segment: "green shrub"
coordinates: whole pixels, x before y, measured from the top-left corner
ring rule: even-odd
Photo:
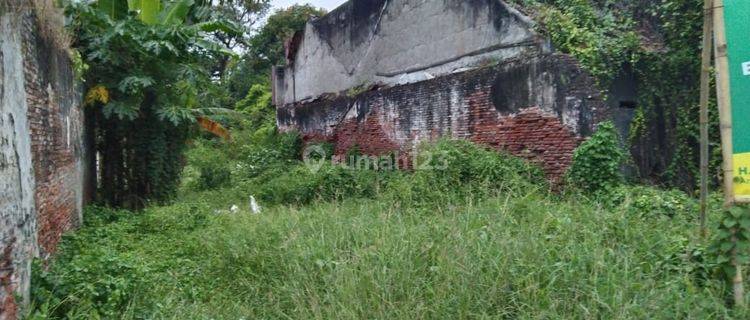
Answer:
[[[195,141],[195,145],[188,153],[188,159],[190,166],[196,169],[198,175],[194,183],[194,187],[199,190],[210,190],[228,186],[231,182],[231,161],[221,149],[223,146],[223,142],[219,142],[208,140]]]
[[[388,185],[390,196],[402,203],[412,203],[420,205],[472,198],[480,199],[496,193],[526,191],[544,186],[546,180],[540,168],[514,156],[482,147],[467,141],[459,140],[440,140],[436,144],[422,148],[414,164],[415,172],[411,175],[405,175],[398,179],[391,181]]]
[[[60,249],[61,253],[54,260],[48,269],[43,268],[40,261],[34,265],[32,284],[32,295],[34,305],[48,308],[42,312],[48,318],[71,318],[80,319],[103,318],[118,318],[135,297],[137,293],[144,284],[143,280],[147,269],[136,256],[119,252],[129,244],[126,235],[134,230],[127,217],[132,217],[135,213],[96,207],[86,209],[87,229],[65,237]],[[37,313],[36,318],[42,318]]]
[[[621,207],[629,213],[647,217],[674,217],[679,216],[690,219],[697,211],[697,202],[682,191],[678,190],[661,190],[656,188],[644,186],[621,186],[614,189],[603,197],[612,208]]]
[[[257,177],[257,176],[275,166],[289,164],[283,157],[279,150],[263,146],[253,145],[249,145],[242,148],[240,157],[241,167],[244,172],[244,176],[251,178]]]
[[[303,166],[298,166],[289,171],[263,183],[258,190],[258,197],[261,202],[273,204],[301,204],[308,203],[316,197],[316,191],[318,184],[319,177]]]
[[[301,160],[302,154],[303,142],[301,136],[298,132],[287,132],[283,133],[278,133],[269,144],[274,146],[280,153],[283,159],[294,160]]]
[[[605,122],[600,124],[595,134],[576,149],[573,156],[573,161],[568,173],[568,181],[574,186],[588,192],[600,192],[607,191],[621,184],[625,180],[620,169],[626,156],[620,146],[620,141],[616,130],[614,126],[611,122]]]
[[[307,144],[304,150],[309,150],[307,149],[313,150],[307,155],[310,158],[308,159],[317,161],[322,160],[330,160],[334,154],[335,148],[334,144],[329,142],[316,142]]]
[[[317,191],[321,199],[326,200],[340,200],[348,198],[374,197],[379,189],[379,184],[388,173],[369,170],[364,170],[352,169],[336,165],[324,165],[318,172],[320,179]]]
[[[251,130],[256,131],[262,128],[275,127],[275,110],[272,104],[272,94],[270,88],[266,85],[255,84],[251,87],[246,97],[236,103],[235,110],[242,112],[248,115],[249,127]]]
[[[325,163],[316,171],[301,165],[288,168],[285,172],[261,183],[259,187],[259,199],[263,202],[271,204],[306,204],[316,200],[328,201],[333,200],[340,200],[348,198],[374,197],[379,189],[379,185],[386,173],[381,173],[370,170],[355,170],[344,166]]]
[[[273,171],[272,175],[264,173],[253,176],[260,200],[272,204],[304,204],[316,200],[339,200],[347,198],[372,198],[382,194],[391,200],[396,201],[404,205],[429,206],[455,201],[462,201],[468,198],[482,199],[490,195],[502,192],[523,192],[544,187],[545,179],[541,169],[519,158],[481,147],[467,141],[441,140],[437,144],[423,148],[418,156],[413,173],[396,172],[374,165],[373,160],[394,160],[392,156],[370,157],[369,166],[362,167],[357,163],[348,163],[344,165],[336,165],[326,162],[315,172],[304,166],[292,163]],[[265,170],[260,171],[266,173],[270,165],[266,164]],[[274,159],[273,155],[262,159]]]
[[[200,168],[200,176],[198,182],[198,188],[201,190],[211,190],[220,188],[229,185],[231,181],[231,170],[225,165],[218,165],[205,167]]]

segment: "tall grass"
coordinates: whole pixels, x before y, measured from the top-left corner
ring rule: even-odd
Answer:
[[[96,216],[108,216],[65,240],[61,256],[44,276],[35,279],[35,295],[40,304],[50,301],[42,310],[87,318],[94,313],[124,318],[205,319],[290,319],[454,319],[458,318],[511,319],[549,318],[554,319],[695,319],[724,318],[733,316],[725,306],[723,283],[704,276],[701,263],[679,258],[691,251],[692,222],[681,217],[642,217],[621,209],[605,210],[591,203],[556,199],[541,193],[507,195],[430,212],[399,209],[387,202],[371,200],[318,203],[302,208],[276,206],[259,215],[212,213],[218,201],[209,194],[195,201],[151,209],[139,215],[98,210]]]
[[[747,311],[727,308],[725,283],[713,274],[716,267],[705,253],[703,242],[694,239],[694,201],[680,192],[667,192],[645,187],[619,187],[607,196],[591,200],[581,193],[550,194],[538,169],[510,156],[498,154],[464,142],[443,141],[424,150],[445,157],[446,169],[409,172],[352,171],[325,164],[319,171],[310,172],[289,155],[298,153],[289,147],[288,155],[255,148],[234,153],[241,159],[227,158],[219,164],[233,171],[229,186],[217,189],[187,187],[180,200],[171,206],[151,207],[138,214],[94,207],[87,210],[86,227],[64,239],[58,256],[46,270],[38,270],[32,283],[35,304],[31,318],[220,319],[676,319],[747,318]],[[248,195],[258,195],[265,210],[259,215],[248,213]],[[191,157],[195,165],[204,166],[217,161],[194,161],[209,150],[195,150]],[[231,205],[241,209],[233,214]]]

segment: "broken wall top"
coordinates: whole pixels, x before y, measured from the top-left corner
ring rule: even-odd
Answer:
[[[533,21],[500,0],[375,0],[371,1],[349,1],[325,16],[308,23],[304,31],[297,34],[288,45],[288,66],[273,73],[274,100],[277,105],[308,101],[330,93],[342,93],[355,88],[376,84],[391,86],[421,81],[527,55],[534,55],[544,48],[545,43],[533,30]]]

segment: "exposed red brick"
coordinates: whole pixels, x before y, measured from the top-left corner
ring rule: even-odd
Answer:
[[[23,75],[27,109],[26,120],[29,131],[16,133],[30,137],[31,164],[34,172],[34,199],[33,218],[25,217],[0,227],[3,235],[24,233],[9,244],[3,243],[0,253],[0,320],[16,319],[18,306],[24,302],[14,300],[16,295],[27,296],[29,284],[28,262],[39,252],[44,259],[55,252],[63,233],[72,229],[79,223],[80,207],[86,198],[84,161],[87,150],[83,137],[83,111],[80,105],[80,88],[74,77],[73,69],[67,49],[61,48],[51,39],[38,32],[37,21],[33,12],[21,12],[18,16],[18,30],[8,30],[20,34],[23,63]],[[26,233],[36,232],[35,237]],[[29,243],[35,239],[38,243]]]
[[[12,258],[12,251],[15,244],[15,238],[11,238],[9,242],[0,254],[1,259],[0,260],[0,290],[4,290],[5,292],[3,301],[0,301],[0,320],[12,319],[16,319],[17,315],[17,307],[15,299],[15,287],[12,282],[13,271]]]
[[[571,163],[573,152],[585,135],[593,130],[595,124],[607,118],[608,110],[590,76],[580,70],[575,61],[564,55],[556,55],[528,61],[516,61],[495,67],[466,72],[362,94],[355,97],[341,97],[278,107],[277,119],[282,130],[300,130],[306,141],[326,141],[334,143],[336,156],[340,157],[355,146],[365,155],[382,155],[397,151],[402,157],[423,141],[433,141],[442,137],[465,139],[511,153],[541,165],[551,182],[558,184]],[[518,94],[514,91],[518,83],[505,84],[514,81],[525,84],[545,77],[553,80],[536,82]],[[546,106],[533,105],[539,100],[526,94],[546,94],[554,91],[553,97],[545,96]],[[567,116],[571,123],[564,124],[562,118]],[[511,105],[497,105],[509,101]]]
[[[35,201],[37,216],[38,241],[43,252],[49,254],[54,253],[62,234],[75,226],[77,217],[76,187],[82,187],[73,181],[79,170],[76,166],[75,141],[67,141],[68,129],[65,117],[75,123],[81,120],[79,110],[62,111],[58,100],[61,93],[39,77],[40,72],[37,52],[29,51],[24,61],[28,110],[28,122],[30,126],[32,159],[35,176]]]

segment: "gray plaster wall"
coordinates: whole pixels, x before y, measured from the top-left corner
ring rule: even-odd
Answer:
[[[82,223],[83,206],[87,202],[91,175],[86,166],[90,151],[86,144],[84,114],[81,104],[81,87],[75,76],[67,45],[50,28],[49,20],[39,21],[33,7],[18,6],[0,13],[0,117],[0,320],[17,318],[21,314],[18,307],[29,301],[30,265],[34,257],[46,258],[55,252],[62,235]],[[50,18],[51,12],[46,12],[44,18]]]
[[[339,93],[360,86],[378,84],[389,86],[418,82],[453,73],[466,71],[484,65],[535,54],[545,49],[545,43],[532,31],[533,21],[499,0],[382,0],[360,1],[350,1],[323,17],[308,23],[303,33],[296,35],[290,46],[287,67],[273,71],[274,102],[278,105],[310,100],[328,93]]]
[[[35,182],[32,161],[30,129],[27,116],[28,108],[25,88],[22,37],[20,33],[20,21],[9,14],[0,16],[0,62],[0,249],[10,256],[10,261],[6,261],[5,271],[10,273],[7,277],[13,287],[24,299],[28,299],[31,258],[38,254],[35,206]],[[4,288],[0,288],[0,304],[9,293]]]

